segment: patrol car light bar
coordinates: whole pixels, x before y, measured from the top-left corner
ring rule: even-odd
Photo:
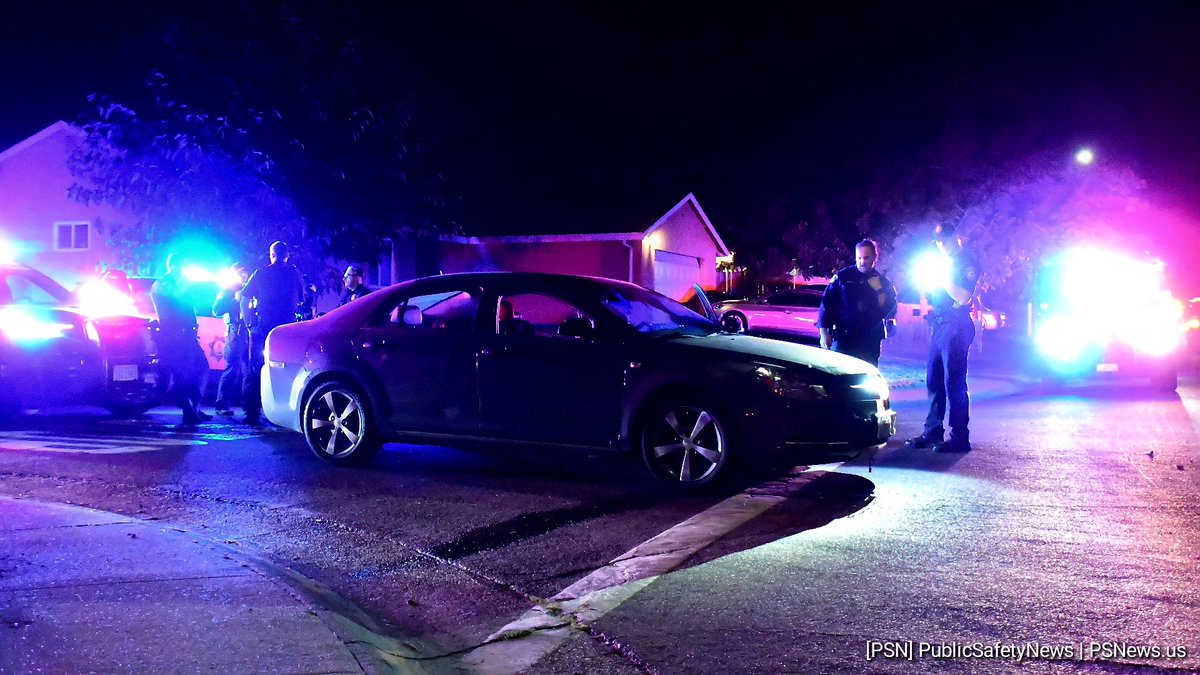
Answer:
[[[92,318],[127,315],[133,315],[137,314],[135,302],[129,295],[98,279],[93,279],[86,282],[78,289],[77,294],[80,308],[87,317]]]

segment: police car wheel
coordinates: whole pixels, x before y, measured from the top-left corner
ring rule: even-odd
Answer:
[[[380,447],[371,411],[365,397],[356,388],[341,382],[328,382],[318,386],[307,398],[303,410],[303,433],[312,452],[325,461],[340,465],[358,464],[367,461]]]
[[[1178,374],[1176,369],[1172,368],[1164,372],[1157,374],[1151,378],[1150,385],[1156,390],[1168,393],[1176,391],[1178,386]]]
[[[155,406],[157,402],[151,401],[143,402],[110,402],[104,406],[114,417],[125,418],[137,417],[147,412]]]

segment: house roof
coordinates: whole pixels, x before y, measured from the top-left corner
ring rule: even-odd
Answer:
[[[627,241],[642,240],[663,226],[680,209],[689,207],[694,208],[699,218],[713,240],[720,256],[730,256],[730,252],[693,194],[689,193],[681,200],[652,222],[647,218],[639,222],[629,222],[620,224],[638,225],[644,223],[649,223],[644,229],[638,230],[606,229],[592,232],[531,234],[484,236],[448,236],[443,238],[449,241],[471,244],[492,243],[545,243],[601,241]]]
[[[58,121],[27,138],[0,152],[0,163],[39,143],[47,138],[64,131],[77,132],[77,129],[64,121]]]

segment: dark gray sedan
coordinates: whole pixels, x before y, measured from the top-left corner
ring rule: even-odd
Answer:
[[[269,335],[262,385],[264,412],[273,423],[301,432],[316,455],[337,465],[364,461],[386,441],[400,440],[474,447],[493,444],[637,451],[657,479],[682,489],[704,488],[779,452],[827,446],[855,449],[884,443],[895,433],[895,413],[890,409],[888,387],[878,370],[863,361],[806,346],[724,332],[719,324],[641,286],[607,279],[528,273],[474,273],[417,279],[380,290],[314,320],[280,327]]]

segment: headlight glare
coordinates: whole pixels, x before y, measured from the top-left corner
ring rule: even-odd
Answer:
[[[852,388],[870,394],[869,398],[882,400],[886,401],[890,399],[890,389],[885,378],[879,374],[874,374],[869,376],[863,381],[852,386]]]

